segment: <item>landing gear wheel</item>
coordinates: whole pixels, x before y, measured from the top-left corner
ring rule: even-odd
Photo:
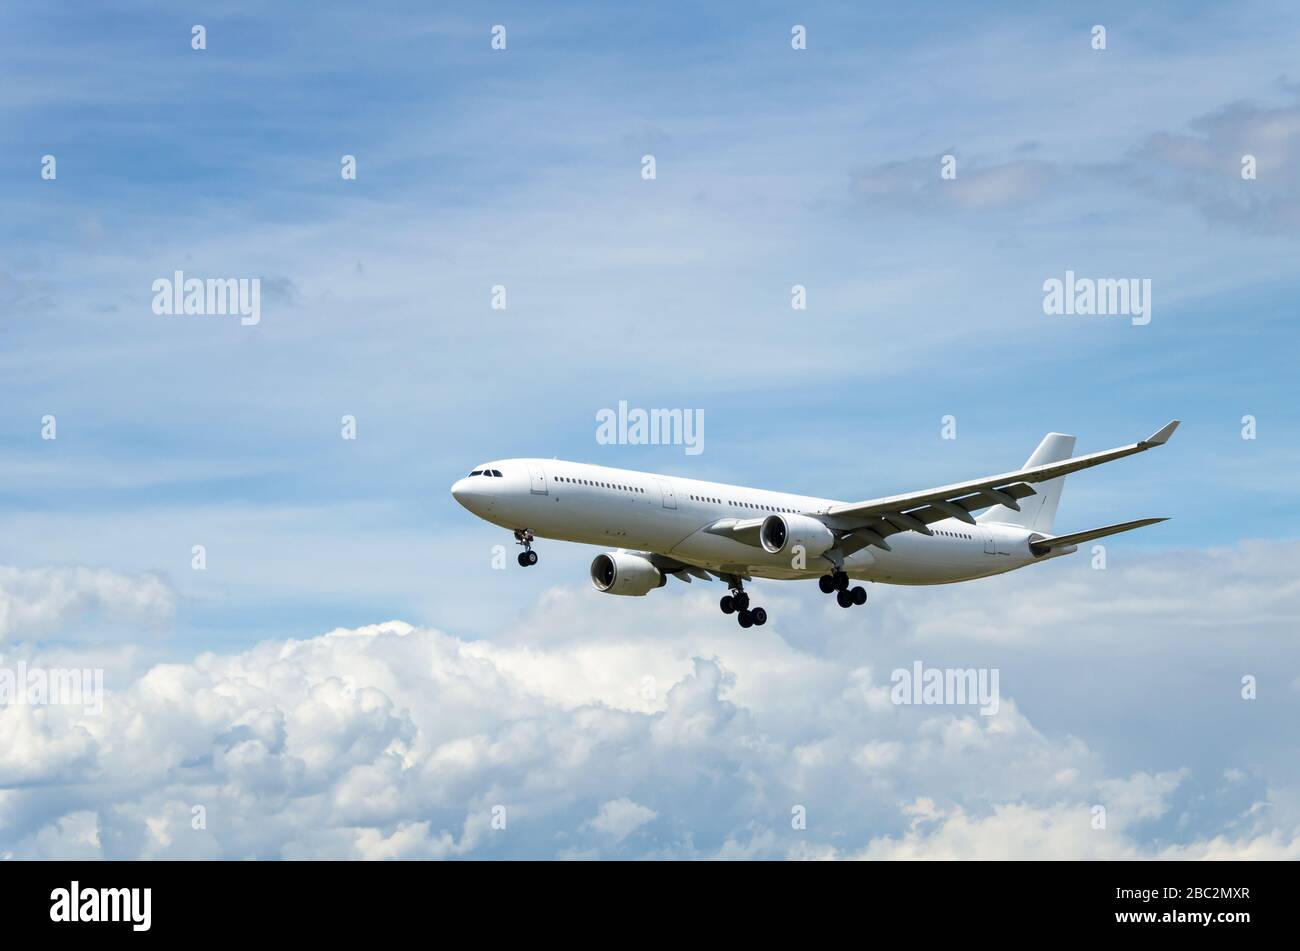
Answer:
[[[748,609],[739,611],[738,618],[739,623],[742,628],[749,628],[755,623],[753,616]]]
[[[737,611],[744,612],[748,610],[750,601],[748,593],[740,592],[733,596],[733,605]]]
[[[835,591],[837,582],[835,577],[828,574],[820,577],[818,582],[821,592],[825,594],[830,594]]]
[[[849,592],[852,598],[853,603],[860,606],[865,604],[867,600],[867,590],[862,586],[855,586]]]
[[[850,580],[847,574],[842,571],[837,571],[834,577],[836,590],[842,592],[847,590],[850,584]]]
[[[767,619],[767,615],[766,610],[760,607],[756,607],[750,612],[753,623],[756,626],[761,626],[765,624]]]
[[[854,605],[853,597],[847,590],[840,590],[836,596],[837,603],[843,608],[848,608]]]
[[[525,548],[518,556],[518,563],[522,568],[537,564],[538,556],[531,548],[531,544],[535,537],[531,531],[526,529],[514,530],[515,542]]]
[[[729,595],[724,595],[720,601],[720,607],[723,614],[731,614],[736,611],[733,596]]]

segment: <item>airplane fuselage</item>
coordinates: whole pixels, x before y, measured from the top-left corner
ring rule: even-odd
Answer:
[[[841,503],[836,500],[553,459],[516,458],[487,463],[474,472],[500,472],[500,476],[478,474],[459,480],[451,490],[459,502],[479,517],[510,530],[528,530],[538,537],[615,548],[651,552],[714,571],[777,579],[817,578],[832,568],[824,557],[792,558],[788,552],[771,554],[760,547],[705,530],[722,519],[754,519],[773,514],[820,514]],[[917,585],[951,583],[1003,573],[1043,559],[1029,551],[1031,531],[1011,525],[966,523],[954,518],[931,523],[932,536],[910,531],[889,537],[889,551],[879,547],[864,548],[843,558],[843,571],[856,580]]]

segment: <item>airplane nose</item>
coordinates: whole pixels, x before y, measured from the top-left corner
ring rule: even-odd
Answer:
[[[494,501],[493,486],[488,483],[493,481],[480,476],[476,478],[472,477],[465,477],[457,481],[451,488],[451,493],[458,503],[471,512],[480,516],[494,508]]]

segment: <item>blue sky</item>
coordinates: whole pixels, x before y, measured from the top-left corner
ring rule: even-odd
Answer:
[[[4,169],[6,297],[3,435],[11,451],[4,496],[40,536],[43,560],[84,559],[76,534],[87,517],[167,523],[176,533],[106,544],[93,561],[167,573],[189,588],[187,535],[175,513],[211,512],[257,519],[257,559],[304,558],[302,531],[319,551],[371,536],[366,562],[433,558],[438,537],[484,538],[444,493],[451,480],[481,458],[536,454],[609,462],[857,499],[1010,467],[1050,428],[1077,434],[1083,449],[1128,442],[1176,416],[1187,422],[1162,467],[1132,465],[1074,480],[1062,516],[1073,525],[1114,515],[1174,514],[1174,523],[1122,542],[1140,548],[1287,535],[1295,506],[1270,478],[1296,459],[1291,391],[1294,223],[1275,231],[1223,218],[1211,205],[1294,200],[1294,172],[1279,166],[1249,184],[1232,180],[1234,152],[1252,150],[1284,167],[1292,133],[1227,142],[1228,132],[1283,126],[1294,114],[1285,26],[1262,38],[1215,8],[1177,19],[1115,11],[1104,53],[1075,40],[1106,12],[1006,19],[942,6],[938,32],[908,17],[831,4],[807,8],[808,55],[789,50],[787,10],[679,15],[503,7],[510,48],[492,56],[479,14],[387,14],[330,6],[310,18],[227,5],[214,12],[135,4],[105,21],[64,8],[8,13],[7,35],[29,37],[8,60]],[[260,275],[267,287],[261,326],[161,320],[148,309],[151,280],[180,268],[195,274]],[[1041,281],[1065,272],[1152,278],[1156,317],[1149,326],[1043,316]],[[596,445],[594,411],[618,402],[705,410],[705,454]],[[1144,158],[1165,137],[1185,137],[1224,159],[1216,171]],[[393,603],[438,623],[440,610],[405,592],[410,574],[397,586],[354,602],[353,621]],[[335,600],[356,565],[329,559],[300,601]],[[936,169],[946,153],[973,182],[960,200],[946,199]],[[40,443],[36,420],[52,411],[61,421],[58,445]],[[207,51],[173,37],[198,19],[209,29]],[[1195,130],[1208,116],[1254,110],[1208,135]],[[357,414],[362,438],[340,445],[337,419]],[[47,151],[60,160],[56,183],[32,172]],[[506,284],[508,311],[488,310],[488,289]],[[809,287],[808,311],[788,308],[793,283]],[[959,416],[958,441],[937,438],[944,414]],[[1261,420],[1257,442],[1238,438],[1244,413]],[[340,155],[358,156],[358,180],[339,179]],[[659,179],[640,180],[640,155],[656,154]],[[1010,177],[984,197],[980,175]],[[6,534],[13,551],[31,551],[33,540]],[[1171,182],[1159,196],[1143,177]]]
[[[1137,440],[1176,416],[1184,426],[1165,450],[1070,478],[1057,521],[1065,531],[1154,514],[1174,520],[1112,541],[1113,562],[1159,567],[1296,539],[1295,258],[1300,230],[1300,91],[1294,60],[1300,22],[1286,3],[1113,5],[992,12],[957,3],[901,8],[829,3],[627,9],[591,5],[311,5],[124,3],[110,14],[55,2],[1,11],[0,156],[0,564],[23,570],[81,567],[158,578],[175,594],[169,617],[142,630],[133,614],[73,610],[29,641],[134,648],[143,658],[176,660],[395,619],[493,644],[549,622],[540,604],[583,585],[590,550],[544,544],[539,571],[490,571],[491,547],[510,539],[453,504],[447,486],[483,459],[548,455],[857,500],[1004,470],[1020,463],[1047,430],[1076,433],[1081,453]],[[261,277],[262,323],[156,317],[150,283],[179,269],[191,276]],[[1044,316],[1041,283],[1070,269],[1082,276],[1150,278],[1152,323]],[[706,451],[598,445],[595,413],[618,404],[702,409]],[[834,628],[782,632],[816,657],[849,655]],[[962,590],[890,593],[888,603],[961,607]],[[1034,723],[1077,733],[1043,690]],[[887,612],[859,619],[874,636],[910,622]],[[1093,744],[1123,748],[1123,720],[1099,728]],[[790,49],[791,24],[807,25],[808,50]],[[808,287],[808,310],[790,310],[791,285]],[[1238,176],[1243,153],[1258,156],[1258,180]],[[620,605],[607,623],[632,625],[638,605]],[[957,156],[958,180],[939,180],[942,155]],[[191,545],[207,546],[208,570],[190,570]],[[489,309],[492,285],[508,287],[508,310]],[[358,440],[339,439],[343,414],[358,417]],[[508,50],[489,49],[494,23],[508,27]],[[39,439],[43,415],[58,417],[58,440]],[[1107,50],[1089,48],[1092,24],[1107,26]],[[190,49],[192,24],[207,26],[207,50]],[[342,155],[357,156],[357,180],[339,178]],[[39,178],[44,154],[57,156],[57,181]],[[958,439],[940,439],[941,417],[957,416]],[[1258,418],[1258,439],[1241,439],[1242,415]],[[1156,741],[1118,759],[1138,769]],[[656,155],[658,179],[640,178],[644,153]],[[1087,568],[1051,564],[1053,584]]]

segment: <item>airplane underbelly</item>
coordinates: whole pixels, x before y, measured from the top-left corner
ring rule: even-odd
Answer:
[[[770,558],[763,550],[723,536],[696,530],[686,538],[677,540],[666,554],[690,562],[714,566],[731,565],[752,565]]]
[[[831,570],[831,563],[820,556],[808,556],[796,559],[788,552],[772,554],[760,547],[746,544],[728,537],[698,530],[679,542],[671,550],[664,553],[687,562],[723,571],[737,571],[759,577],[783,579],[816,577]]]
[[[518,527],[527,527],[540,537],[618,548],[632,548],[666,552],[695,527],[680,514],[638,497],[624,499],[594,498],[580,489],[552,489],[548,495],[531,497],[523,502],[521,510],[509,514]]]
[[[982,563],[979,559],[980,553],[972,546],[970,550],[935,544],[931,539],[920,535],[910,536],[899,533],[888,538],[893,551],[875,550],[873,563],[865,576],[871,580],[894,584],[922,585],[951,583],[985,576],[993,565]]]

